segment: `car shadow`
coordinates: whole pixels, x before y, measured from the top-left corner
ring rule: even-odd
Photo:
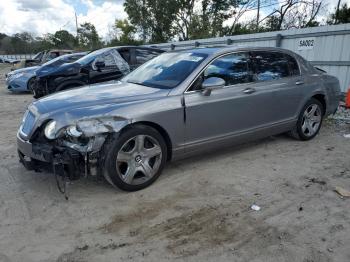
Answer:
[[[205,160],[206,161],[215,163],[215,161],[224,158],[228,157],[232,157],[240,155],[250,151],[253,151],[257,149],[277,141],[280,142],[285,142],[287,143],[293,141],[297,141],[286,134],[280,134],[245,143],[232,145],[228,145],[218,150],[214,150],[203,152],[197,155],[190,156],[190,157],[169,162],[166,166],[164,171],[161,177],[163,176],[167,176],[167,170],[172,169],[176,169],[180,168],[180,169],[184,170]],[[171,175],[174,175],[174,172],[171,172]]]
[[[194,156],[168,163],[167,164],[162,174],[155,183],[165,179],[167,180],[176,175],[181,175],[180,173],[186,170],[191,170],[203,161],[213,163],[223,158],[238,156],[250,151],[253,151],[272,143],[276,141],[289,143],[293,139],[282,133],[281,135],[273,136],[247,143],[231,146],[227,146],[219,150],[208,152],[204,152],[199,155]],[[112,193],[125,194],[129,193],[114,187],[105,180],[104,177],[93,176],[89,176],[86,178],[82,178],[72,181],[68,184],[69,196],[72,195],[75,199],[84,198],[90,195],[106,194]],[[37,173],[33,171],[24,171],[29,173],[29,178],[21,182],[29,185],[29,188],[37,193],[47,194],[51,194],[56,191],[55,197],[59,197],[61,195],[56,185],[56,180],[54,174],[44,171]],[[24,168],[18,163],[19,168],[23,171]],[[28,183],[29,180],[33,182]],[[44,188],[50,188],[47,190]]]

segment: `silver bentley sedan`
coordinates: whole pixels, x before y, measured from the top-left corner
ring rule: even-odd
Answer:
[[[104,176],[112,185],[124,190],[133,191],[147,187],[159,177],[167,161],[186,157],[206,151],[281,133],[288,133],[298,140],[309,140],[316,136],[320,129],[323,118],[336,111],[341,94],[338,80],[312,65],[300,56],[290,51],[276,48],[219,48],[199,48],[164,53],[144,64],[119,81],[87,86],[51,95],[35,101],[28,107],[17,135],[19,158],[26,168],[33,170],[49,169],[59,178],[76,179],[82,176]]]

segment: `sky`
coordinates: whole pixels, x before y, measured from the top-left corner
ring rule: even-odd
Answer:
[[[32,33],[37,36],[47,33],[53,33],[58,30],[66,30],[72,33],[76,33],[75,18],[75,12],[77,15],[78,23],[89,22],[94,24],[99,34],[103,39],[108,40],[108,34],[116,18],[121,19],[127,18],[127,14],[124,11],[123,4],[124,0],[0,0],[0,32],[10,35],[15,33],[27,31]],[[326,10],[333,11],[339,0],[324,0],[328,5]],[[256,16],[255,10],[248,13],[242,18],[248,20]],[[350,0],[340,0],[344,3],[350,4]],[[284,0],[276,0],[279,1],[286,1]]]
[[[76,33],[75,12],[77,13],[78,24],[85,22],[90,22],[94,24],[100,36],[104,38],[108,35],[108,31],[114,23],[116,18],[121,19],[128,17],[123,8],[123,0],[36,0],[0,0],[0,32],[10,35],[19,32],[27,31],[31,32],[35,35],[41,35],[47,33],[53,33],[58,30],[66,30],[72,33]]]

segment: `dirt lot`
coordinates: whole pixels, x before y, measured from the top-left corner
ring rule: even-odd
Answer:
[[[133,193],[117,192],[105,182],[92,179],[78,181],[70,186],[70,198],[67,202],[56,187],[52,174],[28,172],[18,162],[16,152],[16,132],[26,107],[33,99],[30,94],[11,94],[5,89],[3,72],[7,70],[2,68],[0,74],[0,131],[0,176],[0,261],[167,261],[171,260],[186,261],[282,261],[322,262],[327,261],[350,261],[350,199],[341,198],[334,190],[335,185],[350,190],[350,139],[342,136],[350,131],[350,126],[333,120],[327,120],[318,137],[308,142],[298,142],[285,136],[271,137],[257,142],[170,164],[156,183],[147,189]],[[254,211],[249,208],[254,203],[261,207],[261,211]]]

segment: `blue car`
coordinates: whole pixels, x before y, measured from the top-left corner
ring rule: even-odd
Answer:
[[[27,92],[33,90],[33,85],[35,84],[36,72],[39,68],[43,69],[47,71],[52,71],[60,65],[73,62],[86,55],[88,52],[82,52],[80,53],[75,53],[71,54],[63,55],[51,60],[40,66],[27,67],[12,71],[6,75],[6,85],[9,91],[16,92]]]

